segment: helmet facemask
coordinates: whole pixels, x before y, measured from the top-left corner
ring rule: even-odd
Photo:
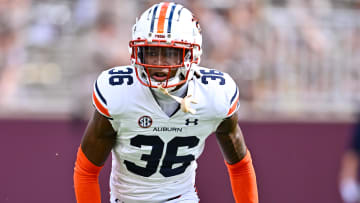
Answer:
[[[130,46],[132,49],[132,61],[135,67],[137,77],[142,84],[149,87],[156,88],[160,86],[164,88],[169,88],[170,91],[174,89],[178,86],[184,83],[191,77],[193,72],[191,68],[192,63],[198,63],[194,60],[193,53],[193,49],[197,45],[181,42],[174,42],[168,43],[164,40],[154,40],[149,43],[145,40],[134,40],[130,42]]]

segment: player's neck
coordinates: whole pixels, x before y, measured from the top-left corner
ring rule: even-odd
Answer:
[[[179,105],[176,101],[167,95],[164,94],[156,89],[152,89],[151,87],[151,90],[155,99],[163,111],[169,116],[171,115],[178,109]],[[174,91],[170,92],[170,94],[183,98],[186,95],[188,87],[188,83],[186,83],[183,85],[178,89]]]

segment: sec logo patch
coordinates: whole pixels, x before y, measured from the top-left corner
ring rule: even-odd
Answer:
[[[138,123],[140,127],[145,128],[149,128],[152,124],[152,118],[148,116],[143,116],[139,118]]]

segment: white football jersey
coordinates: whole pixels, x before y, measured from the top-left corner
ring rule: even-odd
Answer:
[[[162,111],[149,88],[141,84],[136,77],[133,66],[116,67],[102,72],[94,84],[93,103],[97,110],[104,116],[108,118],[117,134],[116,144],[112,151],[112,169],[110,181],[111,195],[126,203],[133,202],[164,202],[172,198],[185,193],[195,187],[195,171],[197,167],[196,160],[203,151],[205,140],[217,127],[222,120],[232,115],[239,107],[239,92],[235,83],[228,74],[194,65],[200,77],[194,76],[192,80],[188,81],[188,89],[187,94],[199,102],[190,106],[196,110],[196,114],[184,113],[180,109],[170,117]]]

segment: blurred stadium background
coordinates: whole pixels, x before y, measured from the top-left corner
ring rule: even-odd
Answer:
[[[178,0],[194,12],[200,20],[203,32],[203,53],[201,65],[230,73],[240,87],[242,108],[240,112],[241,124],[250,148],[253,152],[255,168],[258,172],[260,201],[266,203],[288,203],[319,202],[334,203],[341,202],[338,192],[337,179],[341,156],[352,131],[355,113],[360,112],[360,0],[353,0]],[[131,38],[131,28],[137,16],[156,1],[133,0],[0,0],[0,138],[0,156],[5,166],[4,171],[0,176],[0,202],[50,202],[74,202],[72,183],[72,169],[76,150],[87,120],[93,111],[91,99],[92,84],[99,72],[113,66],[129,64],[128,42]],[[198,188],[203,202],[233,202],[230,189],[220,153],[211,137],[200,163],[198,179]],[[104,197],[107,193],[107,166],[102,175]]]

